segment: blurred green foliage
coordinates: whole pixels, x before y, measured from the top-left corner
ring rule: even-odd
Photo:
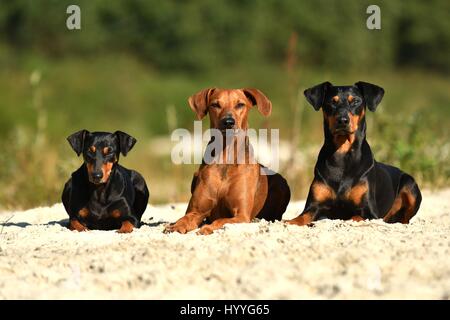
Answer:
[[[0,34],[3,40],[15,48],[41,51],[51,56],[64,57],[68,55],[97,55],[119,50],[132,53],[158,69],[201,71],[215,68],[219,65],[243,65],[249,62],[282,63],[285,57],[286,45],[292,34],[298,34],[299,40],[298,53],[304,64],[313,64],[331,68],[375,68],[401,65],[413,67],[417,66],[442,72],[450,72],[450,62],[448,55],[450,48],[450,2],[446,0],[411,1],[331,0],[300,1],[296,0],[129,0],[125,1],[87,0],[1,0],[0,5]],[[69,4],[79,4],[82,15],[82,32],[72,32],[65,29],[66,9]],[[382,30],[374,31],[366,29],[366,9],[372,3],[381,7]]]
[[[134,150],[120,162],[141,171],[149,182],[152,202],[186,201],[190,194],[190,180],[196,166],[174,166],[169,155],[156,152],[170,144],[168,138],[173,126],[193,128],[194,115],[187,104],[187,97],[205,87],[257,87],[269,96],[274,106],[272,116],[265,120],[255,111],[250,112],[251,127],[280,128],[281,139],[295,144],[304,156],[283,166],[281,170],[287,177],[295,198],[304,198],[312,177],[312,169],[323,138],[322,115],[307,105],[301,93],[307,87],[328,80],[336,84],[349,84],[362,80],[375,83],[385,88],[386,95],[376,113],[368,113],[368,138],[377,160],[396,165],[415,176],[423,187],[443,187],[449,184],[450,121],[450,25],[448,1],[338,1],[252,0],[182,1],[168,0],[129,1],[0,0],[0,179],[0,207],[29,207],[58,202],[63,184],[81,163],[64,139],[71,133],[82,128],[108,131],[123,130],[137,137],[138,142]],[[69,32],[66,27],[66,8],[70,3],[81,6],[82,30]],[[366,29],[366,9],[369,4],[377,4],[381,7],[382,30]]]

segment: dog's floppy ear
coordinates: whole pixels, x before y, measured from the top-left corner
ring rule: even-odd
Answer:
[[[73,150],[76,152],[77,156],[78,156],[82,153],[84,145],[84,141],[86,136],[89,132],[88,130],[83,129],[70,135],[67,139]]]
[[[194,112],[196,112],[197,116],[199,120],[203,119],[206,115],[208,111],[209,99],[211,95],[214,91],[217,88],[208,88],[202,90],[195,94],[190,97],[189,97],[188,101],[189,105]]]
[[[304,92],[304,94],[307,100],[314,108],[317,111],[322,107],[326,93],[326,92],[332,85],[331,83],[327,81],[310,88],[306,89]]]
[[[114,134],[116,135],[119,141],[120,152],[121,152],[123,156],[126,156],[128,152],[132,149],[135,144],[137,140],[133,137],[126,133],[121,131],[116,131]]]
[[[270,115],[272,110],[272,104],[271,102],[260,90],[252,88],[246,88],[242,89],[247,98],[251,101],[253,105],[257,105],[258,111],[266,117]]]
[[[367,107],[370,111],[374,112],[381,101],[384,95],[384,89],[378,86],[373,84],[360,81],[356,83],[355,84],[362,93]]]

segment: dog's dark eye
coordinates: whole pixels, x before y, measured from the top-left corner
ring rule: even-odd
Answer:
[[[210,105],[210,107],[215,108],[219,108],[220,109],[221,108],[220,104],[216,103],[214,103]]]
[[[245,107],[244,106],[246,105],[243,103],[239,103],[234,107],[238,109]]]
[[[361,103],[361,99],[355,97],[352,102],[351,104],[356,106],[360,104]]]

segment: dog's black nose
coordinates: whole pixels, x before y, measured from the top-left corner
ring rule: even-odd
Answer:
[[[235,125],[235,121],[234,118],[230,117],[226,117],[221,120],[222,124],[223,127],[227,128],[231,128]]]
[[[98,172],[94,172],[92,173],[92,177],[94,181],[100,181],[102,179],[103,175],[104,174],[100,171]]]
[[[341,116],[337,118],[337,122],[338,126],[347,126],[349,123],[349,118],[346,116]]]

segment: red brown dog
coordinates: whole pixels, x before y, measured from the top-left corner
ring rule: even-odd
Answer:
[[[249,155],[245,157],[244,163],[237,161],[237,153],[233,151],[242,147],[248,152],[250,147],[247,136],[243,139],[238,139],[238,135],[226,138],[228,131],[246,133],[248,128],[248,112],[255,104],[264,116],[269,116],[272,108],[272,103],[262,92],[256,89],[225,89],[209,88],[199,92],[189,98],[189,106],[197,113],[198,119],[203,119],[209,112],[211,128],[220,130],[222,139],[226,141],[219,153],[215,155],[217,159],[224,159],[223,163],[208,163],[204,160],[198,171],[194,175],[191,186],[192,195],[185,215],[175,223],[166,227],[165,232],[173,232],[186,233],[199,227],[202,223],[207,222],[199,229],[198,234],[207,235],[220,228],[227,223],[238,223],[251,222],[255,217],[271,221],[280,220],[290,200],[290,189],[285,179],[278,173],[270,175],[261,174],[261,170],[269,170],[258,163],[250,161]],[[229,158],[231,153],[233,158],[232,164],[224,160]]]

